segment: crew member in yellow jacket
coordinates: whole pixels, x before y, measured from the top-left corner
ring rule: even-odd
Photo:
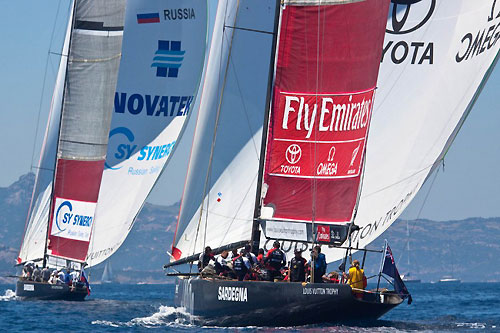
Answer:
[[[364,270],[359,268],[359,261],[355,259],[352,263],[352,265],[349,269],[348,274],[346,277],[348,280],[348,284],[354,289],[358,289],[363,290],[365,287]],[[359,291],[353,290],[354,295],[358,298],[362,298],[363,296],[363,292]]]

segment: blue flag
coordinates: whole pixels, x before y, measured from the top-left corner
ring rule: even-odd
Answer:
[[[387,243],[385,254],[384,262],[382,272],[383,273],[393,278],[394,280],[394,287],[396,292],[404,299],[408,298],[408,304],[412,304],[412,297],[401,278],[399,273],[396,267],[394,257],[390,248]]]

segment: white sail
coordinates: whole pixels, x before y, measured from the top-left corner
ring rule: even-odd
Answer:
[[[191,113],[202,72],[205,55],[207,32],[207,1],[191,0],[171,0],[167,1],[153,0],[129,0],[127,4],[122,55],[118,80],[105,169],[100,190],[95,223],[87,260],[90,266],[100,263],[114,253],[124,241],[147,197],[158,178],[171,154],[188,118]]]
[[[245,1],[219,1],[200,107],[186,182],[173,249],[173,254],[176,259],[200,252],[206,244],[215,247],[243,240],[250,240],[257,182],[262,131],[268,86],[275,16],[275,5],[273,1],[266,2],[247,0]]]
[[[495,6],[495,1],[454,0],[435,1],[428,0],[409,5],[395,5],[399,2],[394,0],[390,9],[374,112],[368,141],[366,167],[359,208],[355,223],[362,228],[354,238],[354,244],[364,247],[385,231],[397,218],[413,199],[433,168],[440,160],[453,140],[495,64],[500,46],[497,42],[500,37],[500,4]],[[342,258],[345,252],[333,249],[325,249],[328,261]],[[404,19],[406,11],[409,15]]]
[[[61,112],[61,107],[64,85],[66,74],[67,60],[73,15],[73,5],[71,2],[70,6],[71,10],[69,15],[68,24],[62,49],[59,67],[49,113],[49,119],[47,125],[37,170],[35,183],[32,196],[25,233],[18,258],[18,263],[43,258],[45,251],[50,204],[52,189],[52,181],[53,177]]]

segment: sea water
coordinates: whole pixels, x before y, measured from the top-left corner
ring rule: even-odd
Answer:
[[[20,301],[15,298],[13,285],[0,285],[0,332],[30,332],[35,331],[58,332],[97,332],[142,331],[158,330],[175,332],[182,331],[223,331],[264,332],[274,331],[283,332],[442,332],[448,331],[469,332],[500,331],[500,283],[464,283],[453,285],[421,283],[407,285],[413,296],[413,303],[409,306],[405,302],[376,321],[346,325],[326,324],[295,327],[264,328],[258,327],[235,328],[201,327],[190,324],[190,316],[182,310],[173,306],[174,285],[94,285],[91,296],[84,302],[52,301]]]

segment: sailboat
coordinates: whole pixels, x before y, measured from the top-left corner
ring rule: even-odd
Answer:
[[[114,283],[114,277],[112,269],[110,260],[108,259],[106,262],[103,273],[101,277],[101,284],[109,284]]]
[[[410,245],[410,240],[409,223],[410,222],[406,221],[406,226],[407,246],[407,262],[408,272],[405,274],[401,274],[401,279],[406,283],[419,283],[422,281],[421,280],[412,276],[410,271],[411,267],[411,263],[410,256],[411,258]]]
[[[205,55],[207,23],[207,6],[205,1],[99,0],[95,1],[73,0],[47,127],[23,241],[17,261],[18,265],[34,263],[52,270],[82,270],[96,265],[109,258],[125,240],[151,189],[164,168],[187,121],[201,77]],[[26,298],[83,300],[89,292],[87,285],[74,289],[63,283],[54,284],[34,281],[29,277],[20,277],[16,287],[16,295]]]
[[[499,49],[498,38],[499,9],[492,1],[455,0],[391,1],[388,7],[371,1],[272,1],[256,7],[251,1],[219,1],[206,78],[214,80],[205,83],[177,228],[167,269],[196,261],[208,245],[216,253],[251,243],[254,251],[259,247],[268,250],[277,239],[290,259],[294,249],[307,250],[320,243],[328,261],[348,260],[350,252],[368,251],[367,246],[387,229],[410,203],[431,173],[440,165],[497,61]],[[349,285],[222,280],[174,270],[170,275],[177,275],[176,302],[194,316],[193,320],[206,324],[276,326],[377,318],[401,303],[404,295],[376,290],[363,300],[354,299]],[[344,62],[361,54],[377,57],[377,18],[379,13],[387,27],[379,66],[363,71],[368,87],[377,87],[368,136],[348,144],[343,152],[335,139],[324,150],[311,141],[325,140],[322,131],[330,134],[332,114],[325,97],[342,101],[341,92],[346,93],[349,103],[357,99],[352,92],[367,93],[370,89],[348,86],[359,72],[339,60],[326,61],[349,50]],[[327,51],[329,34],[339,32],[343,39],[332,44],[342,47],[337,52]],[[325,19],[331,10],[341,14],[342,19]],[[365,51],[362,44],[372,40],[372,52]],[[295,131],[302,133],[300,138],[286,136]],[[339,65],[338,72],[330,72],[327,67]],[[365,38],[355,33],[359,23]],[[301,33],[309,33],[316,38],[303,39]],[[351,8],[356,8],[355,18],[349,15]],[[302,54],[309,55],[306,59],[296,60]],[[338,175],[344,176],[338,185]],[[342,23],[351,28],[343,30]]]
[[[365,160],[366,142],[373,104],[389,2],[376,0],[359,1],[268,1],[265,6],[251,1],[219,1],[210,54],[205,77],[214,81],[205,82],[184,193],[172,250],[172,261],[166,268],[197,260],[205,246],[211,246],[216,253],[252,243],[255,250],[272,240],[298,242],[308,250],[317,244],[341,247],[356,228],[354,224]],[[403,298],[391,291],[367,293],[359,301],[348,284],[284,283],[265,281],[236,281],[205,278],[174,272],[182,277],[176,281],[176,304],[185,308],[204,324],[231,325],[294,325],[359,318],[375,319],[402,302]]]

